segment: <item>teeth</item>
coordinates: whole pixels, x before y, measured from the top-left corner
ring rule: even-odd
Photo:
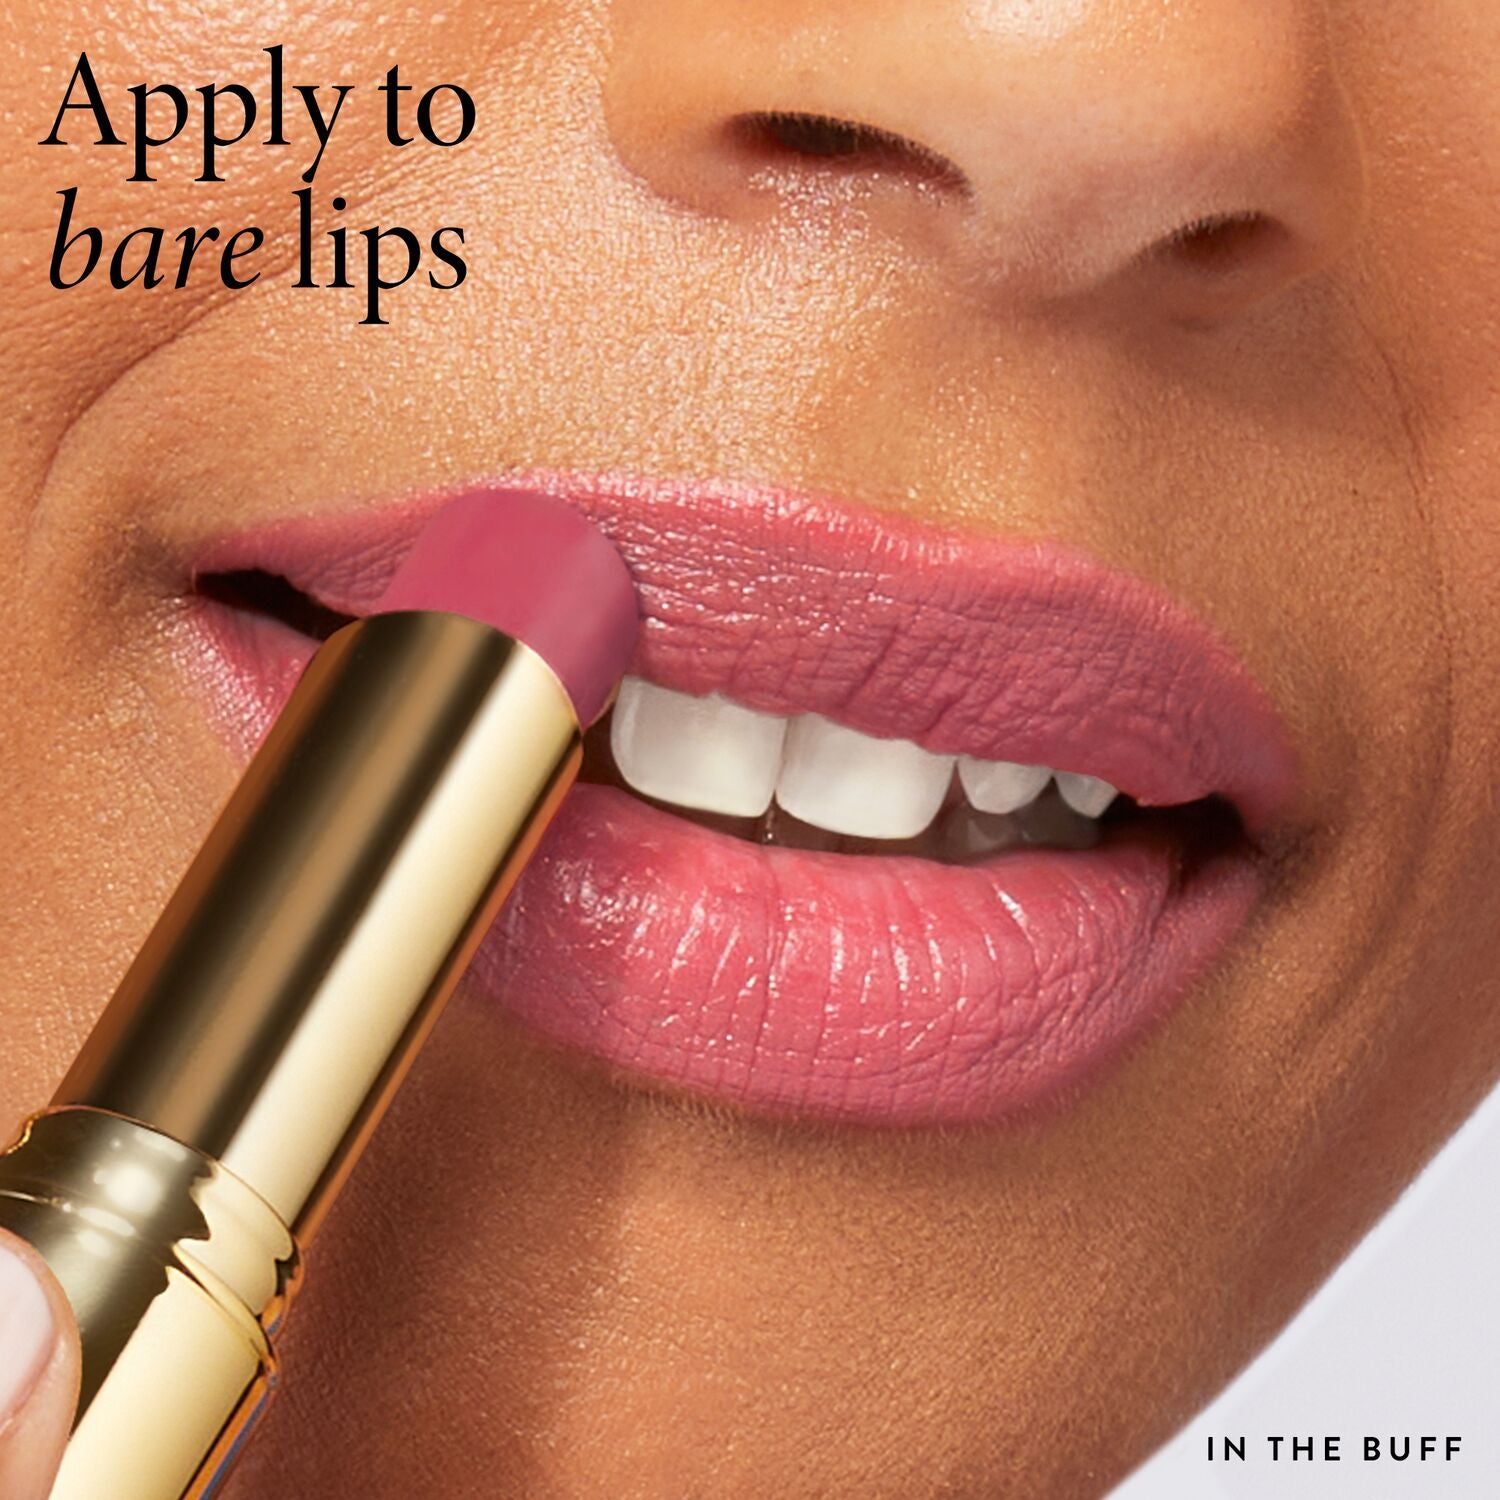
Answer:
[[[1063,801],[1076,812],[1084,816],[1097,818],[1105,811],[1117,795],[1117,789],[1102,779],[1077,773],[1060,771],[1055,773],[1058,791]]]
[[[1005,761],[988,761],[966,756],[958,759],[959,778],[970,803],[980,811],[996,814],[1010,814],[1034,800],[1044,788],[1052,773],[1047,766],[1026,765]]]
[[[611,721],[611,748],[621,776],[639,793],[688,808],[733,816],[758,817],[767,811],[776,785],[787,725],[784,719],[750,710],[716,695],[701,697],[668,690],[636,677],[623,680]]]
[[[686,808],[740,818],[762,818],[774,800],[795,819],[836,834],[867,839],[907,840],[924,832],[944,806],[955,765],[967,800],[979,815],[1009,816],[1031,806],[1054,776],[1061,802],[1081,817],[1097,819],[1118,795],[1115,787],[1099,778],[1030,764],[933,754],[907,740],[874,738],[809,712],[789,720],[745,708],[716,694],[697,696],[676,692],[631,676],[623,681],[610,725],[611,746],[620,775],[638,793]]]
[[[775,794],[779,806],[804,822],[847,836],[883,839],[911,838],[921,833],[937,814],[951,781],[954,757],[935,755],[906,740],[873,738],[836,724],[814,713],[793,719],[788,733],[784,761]]]

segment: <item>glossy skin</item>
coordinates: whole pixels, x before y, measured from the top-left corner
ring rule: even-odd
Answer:
[[[288,1390],[232,1490],[236,1496],[1062,1496],[1098,1495],[1201,1404],[1284,1320],[1484,1092],[1500,1065],[1497,758],[1500,205],[1500,47],[1488,0],[1387,8],[1350,0],[1039,0],[1035,5],[771,0],[469,5],[435,28],[424,9],[240,10],[206,28],[197,10],[95,6],[70,30],[44,4],[11,5],[0,20],[5,66],[3,370],[4,731],[0,1099],[15,1118],[46,1098],[237,772],[170,642],[195,551],[240,525],[533,468],[715,476],[794,485],[993,534],[1047,535],[1150,579],[1214,622],[1276,699],[1302,756],[1304,788],[1256,924],[1189,1005],[1072,1108],[1021,1128],[913,1136],[768,1123],[649,1091],[530,1042],[472,996],[456,1000],[326,1234],[286,1343]],[[112,105],[135,82],[265,81],[261,45],[285,42],[290,82],[463,81],[480,101],[471,144],[392,160],[375,109],[342,122],[315,185],[350,197],[352,224],[466,225],[472,273],[462,290],[391,293],[389,329],[360,328],[361,293],[294,290],[270,273],[247,292],[47,288],[56,187],[77,182],[96,223],[269,223],[285,245],[301,151],[227,153],[223,186],[189,186],[194,147],[164,157],[157,185],[126,187],[120,153],[39,151],[81,37]],[[799,161],[725,143],[729,116],[764,109],[834,113],[889,130],[944,156],[969,184],[908,150]],[[1252,207],[1285,228],[1220,239],[1212,273],[1144,247],[1206,215]]]

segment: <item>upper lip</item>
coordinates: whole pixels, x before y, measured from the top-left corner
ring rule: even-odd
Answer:
[[[1231,802],[1252,834],[1284,809],[1295,791],[1295,759],[1280,719],[1266,696],[1213,631],[1153,587],[1053,544],[944,531],[829,500],[740,486],[586,481],[573,477],[527,481],[577,503],[621,548],[639,587],[644,629],[631,671],[683,692],[720,694],[776,715],[814,711],[871,735],[908,738],[935,752],[1058,766],[1103,778],[1144,805],[1181,804],[1214,794]],[[197,574],[255,568],[274,572],[334,611],[366,613],[443,492],[391,507],[278,523],[214,542],[195,559]]]

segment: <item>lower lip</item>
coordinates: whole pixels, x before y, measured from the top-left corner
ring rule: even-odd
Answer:
[[[474,967],[478,982],[504,1009],[547,1037],[625,1068],[764,1112],[893,1126],[985,1121],[1042,1103],[1101,1068],[1186,990],[1250,913],[1260,884],[1244,851],[1189,858],[1180,841],[1147,826],[1117,828],[1107,843],[1090,851],[1013,850],[980,865],[947,866],[913,857],[840,855],[756,846],[664,813],[613,787],[576,787],[524,874]]]
[[[1089,851],[1011,850],[979,864],[951,866],[908,856],[860,856],[758,846],[678,818],[613,787],[582,785],[573,790],[475,961],[470,978],[504,1011],[547,1038],[629,1072],[758,1111],[875,1126],[910,1127],[995,1120],[1054,1100],[1098,1072],[1186,993],[1249,916],[1261,888],[1260,869],[1248,846],[1194,856],[1178,837],[1148,823],[1120,825]],[[267,729],[314,648],[307,638],[273,622],[207,605],[194,613],[195,668],[209,662],[209,694],[247,750]]]

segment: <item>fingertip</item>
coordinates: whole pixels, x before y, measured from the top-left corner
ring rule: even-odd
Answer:
[[[75,1323],[64,1292],[35,1249],[10,1234],[0,1230],[0,1494],[8,1500],[45,1500],[70,1430],[79,1384],[79,1357]]]

